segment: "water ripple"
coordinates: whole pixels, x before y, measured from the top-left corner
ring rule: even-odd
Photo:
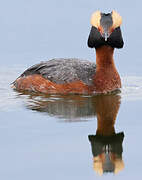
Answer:
[[[140,76],[128,76],[126,77],[122,77],[122,90],[121,94],[122,96],[122,100],[142,100],[142,77]]]
[[[15,109],[16,110],[20,108],[22,108],[21,107],[25,101],[28,101],[28,96],[26,95],[21,96],[20,98],[18,97],[17,96],[17,92],[13,91],[10,86],[10,83],[14,81],[25,68],[26,67],[19,67],[15,66],[15,67],[10,68],[4,67],[6,68],[2,67],[0,69],[0,111],[10,111]],[[141,100],[142,100],[142,77],[140,76],[128,76],[120,78],[122,79],[122,91],[120,95],[122,96],[122,101]],[[55,97],[52,97],[51,101],[56,101],[56,98],[58,101],[58,97],[54,96]],[[40,97],[38,95],[37,99],[41,100],[41,98],[42,98],[43,101],[43,97]]]

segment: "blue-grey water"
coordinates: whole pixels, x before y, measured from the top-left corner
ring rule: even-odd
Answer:
[[[0,176],[2,180],[49,179],[80,179],[84,180],[101,179],[141,179],[142,159],[141,151],[142,147],[141,138],[141,131],[142,125],[141,118],[142,96],[142,74],[141,33],[142,29],[141,16],[141,9],[142,3],[140,0],[131,2],[127,0],[122,2],[110,0],[90,0],[86,1],[60,0],[20,0],[6,0],[0,2],[0,20],[1,24],[0,33],[0,138]],[[122,79],[122,87],[120,95],[114,95],[94,97],[86,96],[54,96],[56,95],[47,96],[32,94],[24,94],[16,92],[11,89],[10,84],[28,67],[40,61],[46,60],[57,57],[73,57],[95,61],[95,54],[94,50],[88,48],[86,43],[90,29],[90,17],[93,12],[98,9],[105,12],[109,12],[113,9],[117,10],[123,17],[122,31],[125,44],[123,49],[115,51],[115,62]],[[100,126],[101,122],[108,123],[112,126],[112,130],[105,130]],[[106,137],[108,132],[110,138]],[[91,137],[90,142],[87,136]]]

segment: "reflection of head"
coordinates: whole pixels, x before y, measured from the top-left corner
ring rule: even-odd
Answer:
[[[97,126],[96,135],[89,135],[89,140],[91,143],[93,157],[93,161],[94,169],[97,173],[101,175],[104,173],[113,172],[111,173],[116,173],[123,169],[124,165],[122,158],[122,151],[123,153],[122,144],[124,136],[124,135],[125,134],[121,133],[116,134],[115,131],[115,127],[114,129],[115,122],[120,105],[120,96],[118,95],[108,95],[100,97],[98,96],[94,102],[94,105],[96,110],[97,122]]]
[[[91,143],[93,158],[93,162],[94,170],[100,175],[102,175],[104,173],[112,172],[116,174],[124,168],[124,164],[122,158],[122,151],[123,153],[122,144],[124,136],[124,135],[123,131],[122,133],[115,134],[111,136],[91,135],[88,136]]]
[[[122,169],[123,171],[124,165],[123,159],[115,159],[115,161],[113,161],[109,160],[109,164],[106,163],[106,165],[104,165],[101,157],[99,156],[93,158],[93,163],[94,169],[99,175],[103,175],[103,173],[113,172],[115,174],[119,173]],[[109,158],[111,158],[110,156]],[[107,167],[104,167],[105,166]]]

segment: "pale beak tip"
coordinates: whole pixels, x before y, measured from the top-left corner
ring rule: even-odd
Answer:
[[[109,36],[107,32],[105,33],[104,34],[105,41],[107,41],[107,40]]]

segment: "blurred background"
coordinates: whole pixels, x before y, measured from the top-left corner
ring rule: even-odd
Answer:
[[[33,64],[43,60],[62,57],[66,58],[73,57],[87,59],[91,61],[95,61],[95,55],[94,50],[87,48],[87,41],[90,28],[90,18],[92,13],[97,10],[108,13],[112,11],[113,9],[119,12],[123,19],[123,23],[121,27],[125,44],[124,48],[115,52],[115,61],[121,75],[142,75],[141,68],[142,64],[141,43],[141,33],[142,29],[141,16],[141,8],[142,4],[140,0],[132,1],[124,0],[126,1],[102,0],[61,0],[12,0],[0,1],[0,65],[3,66],[24,65],[28,67]]]

